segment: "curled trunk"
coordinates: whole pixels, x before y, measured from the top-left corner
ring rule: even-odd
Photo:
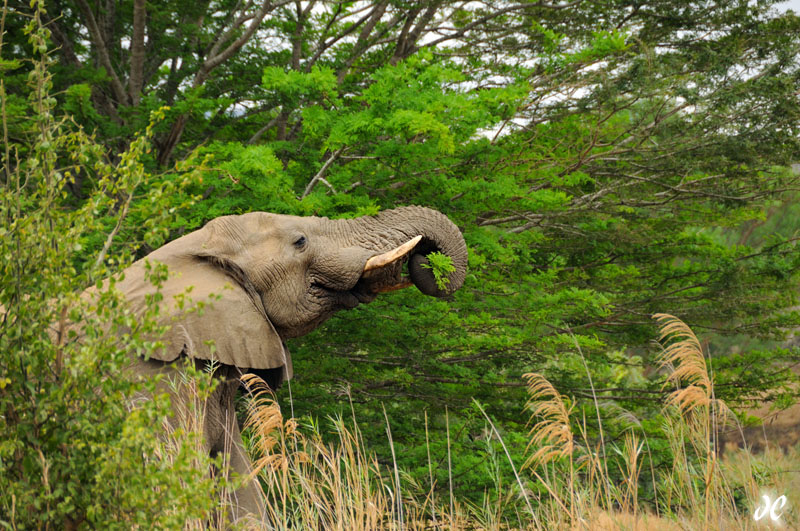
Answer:
[[[421,235],[420,240],[408,254],[408,271],[410,279],[419,290],[428,295],[439,297],[447,296],[459,289],[463,283],[466,275],[467,261],[467,248],[460,230],[443,213],[424,207],[413,206],[398,208],[382,212],[377,215],[350,220],[341,220],[335,223],[352,239],[354,245],[373,250],[377,253],[385,253]],[[450,257],[455,270],[448,274],[446,286],[443,290],[438,287],[432,270],[428,266],[427,254],[438,251]]]

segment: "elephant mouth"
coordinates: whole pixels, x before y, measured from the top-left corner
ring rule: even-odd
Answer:
[[[316,300],[327,300],[332,302],[336,309],[351,309],[361,304],[373,301],[379,294],[404,288],[414,285],[410,278],[403,270],[417,244],[421,241],[422,237],[418,236],[385,253],[369,258],[356,282],[348,289],[336,289],[318,281],[311,283],[311,290]]]
[[[333,303],[333,309],[350,309],[354,308],[360,304],[370,302],[376,298],[377,294],[363,288],[357,284],[351,290],[340,290],[332,289],[320,283],[315,282],[311,284],[311,292],[314,296],[314,300],[326,300]]]
[[[385,253],[372,257],[366,262],[361,276],[354,289],[363,290],[375,294],[388,292],[410,287],[413,283],[409,276],[403,275],[403,268],[418,243],[422,240],[422,236],[418,235],[399,246]]]

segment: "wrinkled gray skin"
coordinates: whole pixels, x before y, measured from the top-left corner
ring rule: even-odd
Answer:
[[[190,355],[200,365],[213,358],[222,363],[215,374],[221,383],[205,405],[204,432],[206,449],[213,454],[222,452],[234,473],[248,475],[252,466],[243,448],[233,402],[241,373],[253,371],[263,376],[273,388],[291,376],[291,360],[284,340],[309,333],[337,311],[372,301],[380,292],[393,290],[412,282],[425,294],[442,297],[460,288],[465,278],[467,259],[466,245],[457,227],[438,211],[420,207],[403,207],[366,217],[347,220],[288,216],[257,212],[214,219],[203,228],[171,242],[129,267],[118,286],[137,312],[145,308],[145,296],[155,290],[145,276],[145,261],[159,261],[169,266],[170,276],[161,289],[164,297],[160,314],[164,323],[173,325],[163,340],[165,347],[148,360],[135,360],[130,372],[146,379],[160,373],[176,380],[181,366],[174,361]],[[252,481],[236,491],[231,510],[233,520],[245,517],[264,520],[265,506],[258,486]],[[425,255],[436,250],[450,256],[455,267],[445,291],[438,289],[431,271],[423,267]],[[391,251],[419,235],[423,238],[412,250],[395,261],[364,273],[369,259]],[[174,298],[191,287],[189,294],[194,303],[212,301],[201,314],[180,309]],[[172,390],[174,410],[184,410],[189,397]],[[402,275],[405,262],[410,280]],[[214,340],[215,352],[205,343]]]

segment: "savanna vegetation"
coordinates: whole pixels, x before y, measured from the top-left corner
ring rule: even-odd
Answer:
[[[190,411],[186,428],[162,437],[165,399],[128,407],[140,386],[115,377],[127,358],[153,351],[154,311],[133,317],[113,289],[113,275],[147,252],[219,215],[259,210],[347,218],[411,203],[437,208],[459,224],[470,248],[470,270],[464,287],[445,302],[405,289],[332,319],[311,335],[289,341],[296,377],[276,395],[241,401],[249,437],[276,527],[372,528],[748,528],[764,488],[799,504],[789,476],[796,454],[720,457],[717,432],[743,408],[771,399],[780,407],[797,402],[796,350],[784,342],[800,322],[798,311],[797,190],[800,143],[800,17],[770,1],[587,0],[570,2],[438,1],[287,1],[5,0],[0,21],[0,158],[0,525],[9,528],[172,528],[222,525],[230,481],[207,474],[211,459],[200,452]],[[201,399],[214,383],[207,373],[191,371],[187,380]],[[81,320],[91,333],[77,343],[64,323]],[[78,296],[90,285],[101,287],[93,299]],[[783,522],[796,526],[796,514],[786,507]],[[158,285],[167,272],[154,267],[151,280]]]

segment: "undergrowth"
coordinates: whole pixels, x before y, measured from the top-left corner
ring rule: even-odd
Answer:
[[[796,452],[753,455],[745,448],[721,456],[717,448],[719,427],[736,420],[725,404],[714,397],[714,385],[700,342],[688,326],[671,315],[657,314],[663,349],[659,362],[666,375],[662,435],[668,442],[672,465],[656,471],[644,431],[631,430],[613,443],[604,437],[590,437],[585,418],[575,418],[574,401],[558,392],[542,374],[526,373],[529,400],[525,407],[530,414],[529,443],[523,466],[512,483],[495,478],[496,492],[487,492],[479,505],[453,499],[453,489],[433,482],[423,486],[397,468],[395,459],[382,461],[365,446],[356,416],[331,418],[326,429],[313,421],[301,426],[295,418],[285,419],[277,402],[264,383],[251,374],[245,379],[253,394],[249,401],[247,427],[256,470],[268,501],[269,526],[278,529],[658,529],[757,529],[771,524],[795,529],[800,522],[790,504],[783,507],[779,522],[753,520],[754,512],[765,496],[790,495],[798,478],[791,470],[798,461]],[[512,458],[490,418],[486,414],[487,434],[500,442],[510,462]],[[324,442],[323,430],[331,429],[333,442]],[[645,501],[640,495],[646,490],[654,495]],[[391,440],[391,430],[387,420],[387,435]],[[428,457],[429,470],[436,465]]]

